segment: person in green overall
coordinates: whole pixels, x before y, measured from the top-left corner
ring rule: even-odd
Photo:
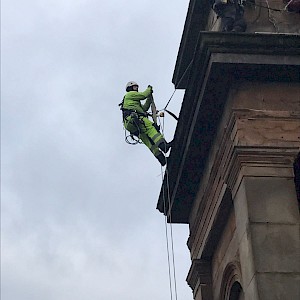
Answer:
[[[149,85],[147,89],[143,92],[138,92],[139,85],[133,81],[129,81],[126,86],[126,93],[124,97],[121,105],[121,109],[123,112],[123,118],[124,126],[131,134],[136,136],[141,139],[144,144],[148,147],[161,164],[163,167],[166,163],[166,159],[164,155],[161,151],[167,153],[171,146],[171,143],[167,143],[163,136],[155,126],[155,124],[148,119],[147,111],[150,107],[153,98],[151,96],[153,92],[152,86]],[[147,99],[143,105],[141,101]]]

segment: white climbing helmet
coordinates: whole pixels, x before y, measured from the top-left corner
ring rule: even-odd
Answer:
[[[128,88],[134,86],[138,86],[138,84],[137,83],[133,81],[129,81],[126,85],[126,91],[127,89]]]

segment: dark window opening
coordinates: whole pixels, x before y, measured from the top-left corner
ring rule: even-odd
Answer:
[[[239,282],[235,282],[232,286],[230,291],[229,300],[243,300],[244,298],[243,291],[241,286]]]

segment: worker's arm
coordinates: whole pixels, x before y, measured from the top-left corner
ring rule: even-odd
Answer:
[[[144,111],[147,112],[150,107],[151,103],[152,103],[152,99],[153,99],[150,95],[146,100],[146,101],[145,103],[141,105]]]
[[[126,109],[130,109],[135,110],[142,113],[147,111],[149,108],[151,104],[151,98],[149,98],[152,92],[152,88],[150,85],[144,92],[140,92],[132,91],[129,92],[125,95],[123,107]],[[140,102],[141,100],[145,100],[147,98],[146,102],[143,106]]]
[[[152,94],[153,90],[152,91],[152,86],[149,85],[146,91],[149,89],[150,89],[150,93],[147,97],[146,102],[142,105],[141,105],[144,111],[147,112],[150,107],[151,104],[153,100]]]
[[[131,92],[130,91],[132,100],[143,100],[147,98],[151,95],[152,91],[152,87],[151,86],[147,86],[149,87],[143,92]]]
[[[147,112],[148,108],[149,109],[152,102],[152,88],[151,86],[147,86],[149,87],[143,92],[138,92],[132,93],[132,98],[133,96],[134,100],[142,100],[146,99],[146,101],[143,105],[142,103],[141,106],[144,112]]]

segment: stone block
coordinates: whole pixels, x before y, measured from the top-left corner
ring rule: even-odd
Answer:
[[[259,222],[282,223],[287,224],[285,223],[294,224],[299,223],[299,213],[295,187],[293,180],[289,178],[261,177],[247,177],[245,180],[245,185],[250,223],[251,222]]]
[[[251,228],[252,246],[254,261],[256,272],[300,272],[300,252],[299,229],[299,225],[269,224],[263,223],[259,224],[250,224]]]
[[[300,299],[300,275],[294,274],[274,273],[268,274],[270,273],[258,273],[256,276],[257,283],[257,287],[260,300],[293,300]]]
[[[274,82],[244,82],[238,86],[235,92],[234,103],[234,109],[250,109],[264,111],[288,111],[292,112],[296,111],[300,111],[300,99],[299,95],[300,91],[299,83],[293,83],[295,84],[280,82],[282,83]]]

